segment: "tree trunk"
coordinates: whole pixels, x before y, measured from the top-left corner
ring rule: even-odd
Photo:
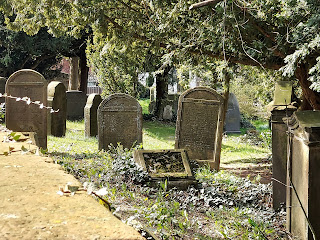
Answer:
[[[299,82],[302,89],[303,97],[302,95],[303,102],[301,106],[300,105],[300,110],[320,110],[320,94],[310,89],[311,82],[307,80],[308,76],[308,70],[309,70],[305,64],[301,64],[297,69],[295,74]]]
[[[89,68],[87,65],[87,60],[85,51],[86,47],[86,44],[83,45],[85,46],[82,46],[80,54],[80,60],[79,64],[80,72],[80,86],[79,90],[86,94],[87,92],[88,78]]]
[[[170,69],[170,67],[166,67],[163,73],[156,76],[156,105],[155,109],[154,114],[158,119],[161,118],[161,114],[162,112],[161,107],[163,100],[167,99],[168,95],[168,76]]]
[[[78,90],[79,84],[79,57],[71,57],[70,60],[70,68],[69,83],[68,90]]]

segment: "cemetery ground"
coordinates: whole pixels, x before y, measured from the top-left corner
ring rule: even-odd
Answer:
[[[144,236],[148,239],[287,239],[293,238],[285,231],[285,210],[274,212],[271,205],[272,199],[270,145],[271,135],[266,122],[256,122],[256,129],[243,129],[241,134],[224,136],[222,148],[221,171],[217,172],[211,171],[206,167],[199,167],[193,171],[199,184],[186,190],[168,189],[165,181],[157,186],[149,186],[146,180],[146,174],[134,163],[131,152],[123,149],[119,146],[112,148],[107,152],[97,151],[98,147],[97,138],[84,138],[84,122],[67,122],[67,137],[61,138],[48,136],[48,154],[67,171],[72,174],[93,191],[98,191],[101,197],[96,199],[111,210],[113,214],[128,224],[138,229],[143,229]],[[175,124],[169,122],[145,121],[143,125],[143,149],[174,149]]]

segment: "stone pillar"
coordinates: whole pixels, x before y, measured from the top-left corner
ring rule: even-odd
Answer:
[[[69,84],[68,89],[69,91],[74,90],[78,90],[79,86],[79,57],[71,57],[70,60],[70,67]]]
[[[273,182],[273,208],[276,210],[285,205],[286,201],[286,189],[285,185],[286,181],[287,167],[287,123],[282,120],[286,117],[290,117],[296,109],[295,107],[291,105],[292,83],[287,81],[280,81],[275,84],[275,89],[273,105],[271,112],[272,144],[272,156]]]
[[[286,201],[286,190],[285,183],[286,185],[287,159],[287,123],[283,121],[283,118],[291,116],[296,109],[296,108],[290,105],[288,106],[275,106],[271,112],[272,144],[272,168],[273,180],[273,198],[273,208],[276,210],[285,205]]]
[[[102,99],[100,95],[94,94],[90,94],[88,97],[86,105],[84,109],[85,132],[85,137],[94,137],[98,135],[98,129],[97,116],[97,112],[99,105],[102,101]]]
[[[289,231],[303,240],[315,239],[308,224],[307,219],[308,218],[312,227],[314,230],[314,234],[317,239],[320,238],[320,209],[319,205],[320,201],[320,176],[319,178],[320,169],[320,111],[302,111],[298,112],[295,112],[289,120],[289,139],[288,150],[290,154],[290,164],[288,168],[287,195],[287,227]],[[303,208],[305,212],[304,215]]]

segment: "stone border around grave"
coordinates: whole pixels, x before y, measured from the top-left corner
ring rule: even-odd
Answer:
[[[160,178],[164,177],[164,178],[168,177],[185,178],[193,177],[193,176],[188,159],[186,150],[182,149],[170,149],[166,150],[137,150],[133,152],[133,156],[135,161],[153,178]],[[143,154],[154,153],[160,153],[165,154],[170,152],[171,153],[179,153],[181,154],[182,162],[184,166],[185,171],[183,172],[177,172],[157,173],[150,173],[147,168]]]

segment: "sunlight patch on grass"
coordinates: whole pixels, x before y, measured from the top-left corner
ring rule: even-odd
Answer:
[[[148,121],[143,123],[143,145],[144,149],[174,149],[175,139],[175,125],[172,123],[164,123]]]
[[[149,109],[150,99],[141,99],[137,101],[140,103],[140,104],[142,108],[142,113],[145,114],[149,114]]]

